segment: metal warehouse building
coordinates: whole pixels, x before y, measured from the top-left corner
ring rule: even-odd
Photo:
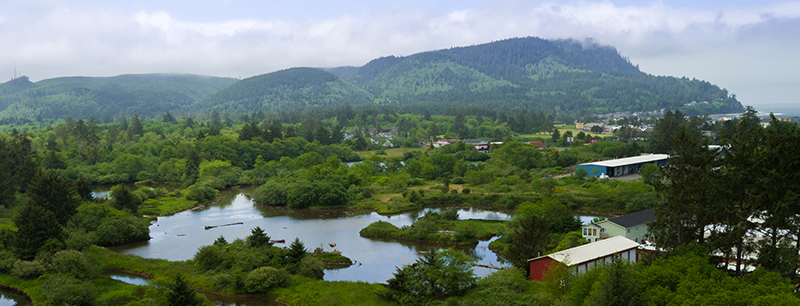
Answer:
[[[669,157],[667,154],[652,154],[626,158],[580,164],[576,166],[576,170],[582,168],[586,169],[588,172],[588,176],[594,176],[598,177],[602,175],[610,177],[620,176],[630,174],[638,173],[642,166],[646,164],[654,164],[658,166],[666,165]]]
[[[535,280],[542,281],[554,264],[560,264],[565,265],[571,270],[578,273],[582,273],[599,264],[609,263],[616,258],[627,260],[634,262],[638,261],[638,253],[639,243],[630,240],[622,236],[617,236],[611,238],[580,246],[528,260],[530,271],[530,280]]]

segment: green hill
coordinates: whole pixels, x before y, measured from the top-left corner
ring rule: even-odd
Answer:
[[[137,114],[148,117],[160,115],[167,111],[173,111],[192,104],[236,82],[236,79],[191,75],[169,74],[144,74],[140,75],[124,75],[112,77],[64,77],[44,80],[34,83],[30,82],[25,76],[0,85],[0,120],[9,118],[30,119],[53,119],[71,116],[77,119],[82,118],[95,117],[99,119],[115,116],[121,113],[128,115]]]
[[[313,68],[293,68],[244,79],[219,92],[212,95],[192,108],[207,111],[215,109],[221,112],[238,113],[244,113],[257,111],[284,110],[302,110],[320,107],[341,107],[345,105],[366,105],[372,103],[372,96],[365,91],[341,79],[329,72]]]
[[[463,108],[476,107],[510,111],[522,108],[535,111],[556,112],[577,115],[630,111],[650,111],[664,109],[679,109],[686,114],[729,113],[743,111],[741,104],[724,89],[702,80],[651,75],[641,71],[612,47],[599,45],[590,41],[554,40],[527,37],[509,39],[480,45],[425,52],[403,57],[388,56],[373,60],[361,67],[309,68],[292,68],[241,80],[191,75],[158,74],[130,75],[103,78],[75,77],[54,78],[33,83],[23,76],[0,85],[0,123],[71,116],[77,119],[93,116],[103,122],[120,114],[153,117],[168,111],[187,113],[207,113],[214,109],[233,114],[249,113],[256,111],[290,111],[328,107],[380,105],[415,113],[441,113],[449,108]],[[694,100],[694,106],[685,106]]]
[[[411,111],[423,109],[439,110],[451,107],[484,107],[496,109],[512,109],[523,107],[536,110],[603,113],[625,111],[643,111],[680,108],[687,113],[712,113],[741,111],[742,105],[725,90],[704,81],[670,77],[658,77],[642,72],[612,47],[571,40],[546,40],[533,37],[511,39],[479,45],[419,53],[405,57],[383,57],[370,62],[346,79],[371,93],[380,103],[396,103]],[[692,101],[710,103],[690,108],[682,106]]]

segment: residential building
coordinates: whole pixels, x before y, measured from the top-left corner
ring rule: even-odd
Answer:
[[[655,220],[655,215],[653,209],[645,210],[610,219],[600,221],[587,225],[582,226],[582,237],[586,239],[590,242],[596,242],[601,240],[619,236],[625,237],[638,243],[652,240],[647,223]]]

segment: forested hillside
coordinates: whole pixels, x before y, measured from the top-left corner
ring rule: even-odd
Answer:
[[[347,80],[368,91],[382,102],[395,103],[410,111],[439,110],[450,107],[486,107],[494,109],[514,109],[522,107],[533,110],[567,112],[578,114],[657,110],[662,108],[679,109],[689,114],[697,114],[742,111],[742,105],[725,90],[704,81],[682,78],[653,76],[642,72],[612,47],[571,40],[545,40],[533,37],[510,39],[481,45],[420,53],[404,57],[385,57],[374,60],[362,67]],[[692,101],[709,103],[693,108],[683,107]]]
[[[292,68],[245,79],[207,98],[192,109],[209,111],[213,109],[231,113],[246,113],[258,111],[301,110],[322,107],[332,107],[336,108],[346,105],[364,106],[371,103],[372,99],[371,95],[355,86],[342,80],[332,73],[312,68]]]
[[[0,85],[0,124],[18,124],[45,119],[61,119],[70,116],[77,119],[95,118],[100,122],[110,122],[114,117],[138,115],[149,118],[169,111],[180,116],[207,114],[214,110],[236,116],[257,111],[271,112],[338,108],[348,104],[355,108],[379,106],[411,113],[443,114],[449,109],[479,108],[514,113],[521,109],[558,116],[563,115],[578,117],[586,115],[628,111],[678,110],[687,115],[740,112],[744,109],[732,94],[709,82],[693,79],[651,75],[641,71],[613,47],[599,45],[590,41],[550,40],[528,37],[504,40],[480,45],[425,52],[403,57],[388,56],[373,60],[362,67],[308,68],[293,68],[252,77],[242,80],[190,75],[152,74],[96,78],[88,77],[69,77],[49,79],[34,83],[23,76]]]
[[[190,105],[236,82],[236,79],[191,75],[167,74],[144,74],[142,75],[124,75],[113,77],[66,77],[43,80],[35,83],[29,81],[27,77],[21,77],[0,85],[0,119],[7,123],[12,123],[18,120],[34,120],[63,118],[70,116],[77,118],[95,117],[104,122],[109,121],[121,113],[127,115],[137,114],[148,117],[155,116]]]

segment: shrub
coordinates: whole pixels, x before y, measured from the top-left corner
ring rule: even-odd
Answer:
[[[22,278],[28,278],[30,279],[38,277],[46,272],[45,266],[39,261],[28,261],[19,260],[15,261],[11,270],[11,275],[16,276]]]
[[[202,247],[201,247],[195,255],[194,258],[195,263],[203,269],[206,270],[212,270],[219,265],[222,260],[223,255],[223,251],[215,245],[207,245]]]
[[[255,195],[255,201],[258,203],[264,204],[272,206],[283,205],[287,205],[287,191],[286,184],[282,184],[274,180],[269,180],[256,190]]]
[[[457,176],[450,179],[450,183],[455,184],[463,184],[467,181],[463,178],[465,177]]]
[[[417,186],[425,184],[425,180],[421,178],[411,178],[406,181],[406,182],[408,186]]]
[[[68,275],[56,275],[48,276],[43,283],[41,292],[48,305],[96,305],[97,290],[90,281],[82,282]]]
[[[64,250],[55,254],[52,261],[52,268],[54,272],[68,275],[80,279],[87,279],[91,274],[92,270],[90,265],[83,253],[73,250]]]
[[[301,260],[297,274],[307,277],[312,278],[318,279],[322,279],[324,275],[325,264],[320,260],[312,256],[306,256]]]
[[[2,250],[1,252],[0,250],[0,272],[3,273],[7,273],[11,271],[16,260],[17,260],[14,255],[10,251],[6,250]]]
[[[462,191],[463,194],[470,194],[471,190],[468,188],[463,188]]]
[[[190,200],[198,201],[199,202],[203,202],[213,198],[217,196],[218,191],[212,187],[201,183],[190,186],[186,191],[186,198]]]
[[[288,272],[270,267],[261,267],[249,272],[245,280],[245,290],[249,293],[266,293],[270,288],[278,286],[281,287],[287,287],[291,281],[291,277]]]

